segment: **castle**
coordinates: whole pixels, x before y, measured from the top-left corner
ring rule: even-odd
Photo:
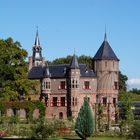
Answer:
[[[66,118],[71,117],[75,119],[77,116],[80,108],[83,103],[83,99],[86,95],[89,99],[89,103],[96,115],[98,112],[98,106],[99,104],[103,106],[103,115],[105,118],[105,122],[112,121],[116,120],[116,111],[117,107],[116,106],[118,102],[118,80],[119,64],[119,60],[112,49],[107,40],[106,33],[105,34],[104,39],[99,49],[93,58],[92,62],[93,68],[89,68],[86,64],[79,64],[76,55],[74,54],[70,64],[66,64],[48,65],[45,61],[44,57],[42,55],[42,48],[40,44],[39,36],[37,31],[36,33],[35,42],[33,46],[33,53],[31,57],[29,57],[29,67],[28,78],[31,79],[36,80],[36,79],[40,80],[40,96],[37,98],[45,103],[46,107],[46,118]]]

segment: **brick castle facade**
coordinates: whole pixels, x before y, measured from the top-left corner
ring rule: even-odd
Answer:
[[[77,116],[80,108],[83,103],[83,99],[86,95],[89,99],[89,102],[94,112],[98,116],[99,109],[98,104],[102,105],[103,107],[102,113],[105,119],[105,122],[110,122],[116,120],[116,112],[117,108],[116,106],[118,102],[118,80],[119,64],[119,60],[110,46],[107,40],[106,33],[105,34],[104,39],[99,49],[93,58],[92,62],[93,68],[89,68],[86,64],[79,64],[76,55],[74,54],[70,64],[66,64],[48,65],[45,61],[44,57],[42,55],[42,48],[40,44],[38,32],[37,30],[35,41],[33,48],[33,55],[29,59],[29,69],[28,78],[35,80],[40,80],[40,95],[37,97],[46,104],[46,118],[66,118],[71,117],[75,119]]]

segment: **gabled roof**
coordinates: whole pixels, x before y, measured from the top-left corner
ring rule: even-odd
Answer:
[[[70,68],[70,65],[68,64],[59,64],[57,65],[50,65],[48,66],[49,70],[50,78],[66,78],[68,76],[68,72]],[[37,67],[32,67],[28,74],[28,78],[31,79],[38,79],[45,78],[46,66],[35,66]],[[79,64],[80,74],[81,72],[81,77],[95,77],[95,73],[85,64]]]
[[[79,68],[79,66],[77,58],[75,54],[74,53],[72,60],[70,64],[70,68],[74,69],[72,68],[76,69],[74,68]]]
[[[94,60],[114,60],[119,61],[119,60],[112,49],[108,42],[106,36],[106,32],[105,35],[104,40],[97,52],[94,57]]]

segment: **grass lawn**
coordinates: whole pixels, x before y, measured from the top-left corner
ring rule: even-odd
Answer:
[[[88,140],[132,140],[132,139],[128,139],[128,138],[126,139],[126,138],[104,137],[104,138],[97,138],[97,137],[88,138]],[[80,138],[52,138],[48,140],[82,140]],[[133,140],[135,140],[133,139]]]

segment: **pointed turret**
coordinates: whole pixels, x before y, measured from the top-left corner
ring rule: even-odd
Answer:
[[[44,78],[49,78],[50,77],[50,73],[48,64],[47,62],[44,70]]]
[[[74,69],[79,68],[79,66],[77,58],[75,54],[74,53],[72,60],[70,64],[70,68]]]
[[[38,31],[37,29],[36,34],[36,36],[34,46],[40,46],[39,36]]]
[[[115,60],[119,61],[119,60],[112,49],[107,40],[107,36],[105,31],[104,40],[96,54],[95,53],[94,60]]]

